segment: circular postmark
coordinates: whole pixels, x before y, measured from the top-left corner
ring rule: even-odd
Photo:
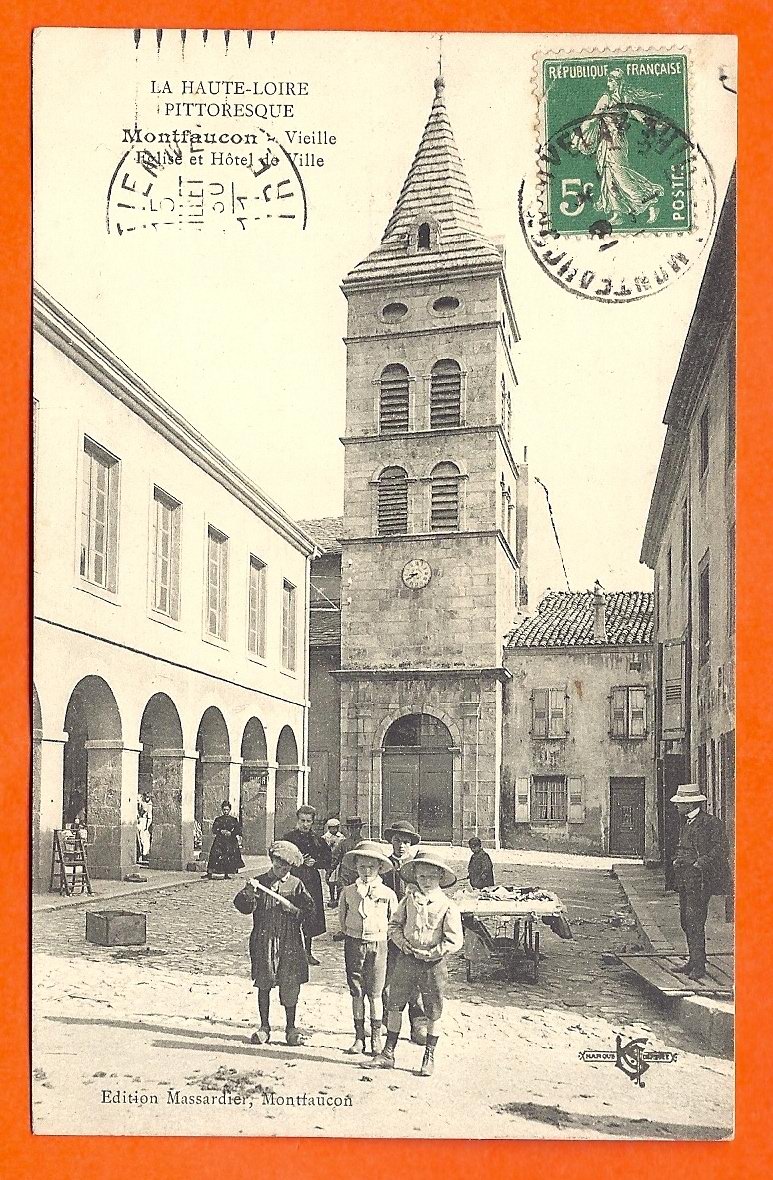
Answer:
[[[564,124],[536,150],[534,173],[521,184],[518,201],[519,222],[529,251],[552,281],[579,297],[607,303],[629,303],[664,290],[695,264],[710,238],[716,214],[717,199],[714,172],[699,145],[664,113],[642,103],[624,102]]]
[[[123,134],[129,143],[114,171],[107,192],[106,214],[107,232],[121,235],[142,230],[248,232],[268,221],[286,221],[304,231],[307,221],[307,199],[299,168],[274,135],[260,127],[245,133],[218,133],[184,127],[161,133],[145,133],[136,128]]]

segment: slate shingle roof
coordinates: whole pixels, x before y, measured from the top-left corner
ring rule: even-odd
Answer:
[[[594,603],[593,591],[573,592],[547,591],[540,602],[536,614],[520,623],[511,634],[507,647],[544,647],[603,646],[603,642],[593,638]],[[651,644],[653,635],[654,593],[639,591],[619,591],[606,593],[606,628],[608,645]]]
[[[371,280],[392,272],[399,265],[401,277],[412,274],[443,273],[477,265],[486,265],[501,268],[503,261],[500,251],[483,233],[445,105],[443,78],[435,80],[435,97],[418,149],[378,248],[351,270],[343,285]],[[427,214],[439,224],[438,250],[409,254],[407,250],[409,229]]]
[[[321,648],[340,647],[341,637],[341,619],[340,612],[332,609],[321,610],[311,610],[309,614],[309,643],[310,649]]]
[[[322,553],[341,553],[342,549],[340,538],[343,532],[343,517],[329,517],[312,520],[298,521],[299,526],[315,543]]]

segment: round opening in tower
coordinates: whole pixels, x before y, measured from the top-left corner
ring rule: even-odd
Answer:
[[[397,322],[403,319],[408,314],[408,306],[401,302],[391,302],[383,307],[381,315],[384,322]]]
[[[454,296],[444,296],[435,300],[432,305],[434,311],[443,314],[447,314],[458,309],[460,305],[460,300]]]

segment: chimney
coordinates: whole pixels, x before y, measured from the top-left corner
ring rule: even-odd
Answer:
[[[602,586],[598,580],[594,583],[593,596],[594,611],[593,634],[593,639],[597,642],[606,642],[607,638],[605,608],[606,608],[606,599]]]

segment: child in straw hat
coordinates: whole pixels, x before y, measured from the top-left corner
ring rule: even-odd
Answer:
[[[355,1035],[354,1043],[346,1052],[352,1054],[365,1053],[365,996],[370,1010],[370,1048],[374,1057],[382,1051],[383,994],[387,965],[387,934],[390,919],[397,908],[397,898],[393,890],[382,882],[379,873],[391,869],[391,863],[385,851],[377,842],[366,840],[344,855],[343,866],[358,873],[355,881],[343,887],[339,901],[339,919],[344,938],[344,956],[347,981],[351,997]]]
[[[254,915],[249,946],[253,981],[258,993],[260,1027],[251,1038],[253,1043],[264,1044],[270,1040],[270,992],[278,985],[280,1002],[286,1012],[286,1043],[291,1046],[302,1044],[302,1038],[295,1022],[300,988],[309,978],[307,956],[302,933],[302,921],[313,913],[314,901],[302,882],[290,872],[302,864],[303,855],[290,841],[276,840],[268,848],[272,868],[255,879],[250,879],[234,899],[234,904],[241,913]]]
[[[420,1076],[430,1076],[434,1071],[434,1055],[439,1037],[445,989],[448,977],[446,957],[463,949],[463,934],[460,910],[441,890],[455,884],[456,878],[441,858],[429,850],[420,849],[401,869],[400,874],[409,887],[389,923],[388,937],[397,946],[399,954],[390,977],[386,1043],[378,1064],[384,1068],[395,1068],[395,1049],[400,1033],[403,1011],[418,989],[428,1019],[426,1045]]]

